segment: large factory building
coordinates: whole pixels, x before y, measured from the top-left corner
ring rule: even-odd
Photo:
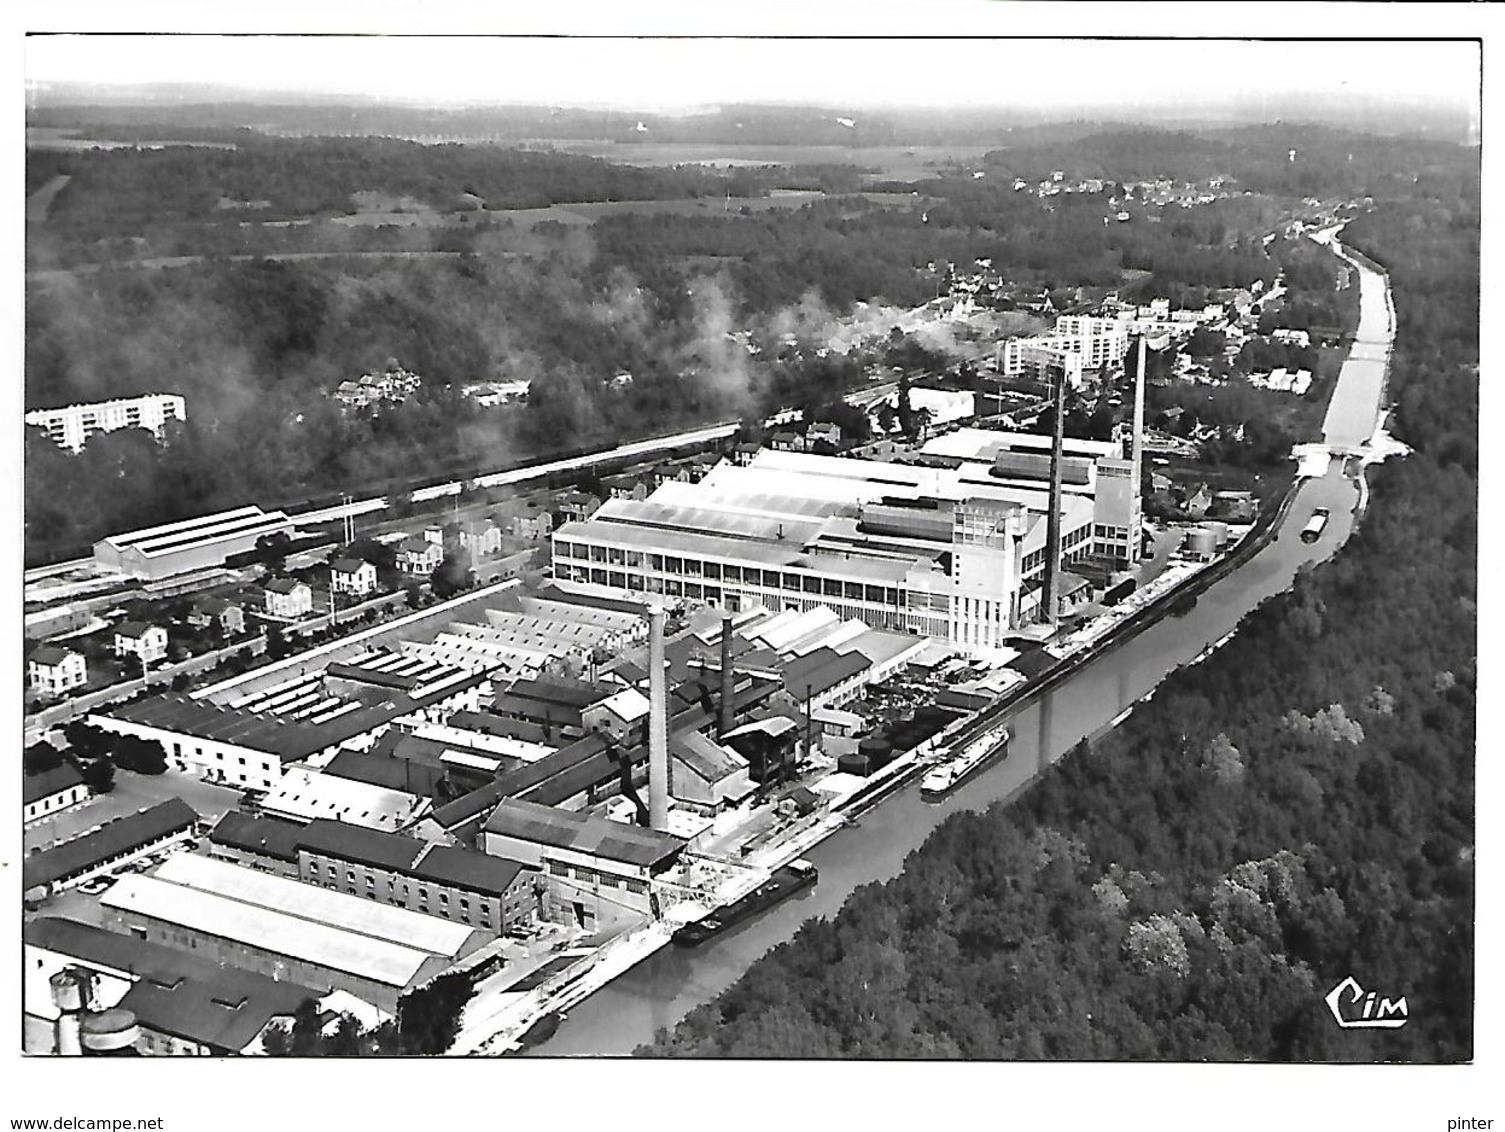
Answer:
[[[611,500],[587,520],[565,524],[552,538],[555,577],[692,602],[720,603],[734,610],[752,607],[802,610],[823,606],[872,626],[946,639],[959,647],[995,647],[1039,614],[1045,568],[1050,470],[1049,438],[965,429],[946,438],[954,450],[928,454],[913,465],[761,450],[746,467],[723,462],[698,484],[666,483],[645,500]],[[1071,441],[1062,462],[1061,559],[1063,566],[1112,570],[1131,561],[1138,534],[1138,495],[1119,445]]]

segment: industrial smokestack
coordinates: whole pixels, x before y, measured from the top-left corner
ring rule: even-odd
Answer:
[[[667,747],[667,704],[664,637],[664,611],[655,606],[648,613],[650,633],[649,664],[649,690],[650,708],[649,731],[649,823],[653,829],[667,830],[669,803],[669,761]]]
[[[1054,424],[1052,438],[1049,504],[1047,520],[1047,541],[1041,615],[1041,621],[1055,626],[1059,613],[1061,538],[1062,479],[1063,436],[1066,374],[1063,366],[1057,375],[1054,403]]]
[[[1142,556],[1142,458],[1144,427],[1146,373],[1146,336],[1141,334],[1138,341],[1137,366],[1131,448],[1131,520],[1129,562],[1131,566],[1139,564]]]
[[[722,632],[720,644],[720,691],[717,732],[718,740],[733,728],[734,698],[734,678],[732,668],[732,651],[733,619],[730,612],[724,612],[722,620]]]

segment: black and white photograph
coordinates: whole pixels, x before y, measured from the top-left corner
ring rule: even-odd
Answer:
[[[956,4],[723,11],[655,7],[523,13],[274,5],[262,13],[28,5],[11,27],[13,180],[25,176],[6,303],[17,390],[9,452],[16,540],[19,833],[2,856],[22,909],[9,939],[16,1028],[0,1118],[29,1129],[407,1129],[437,1120],[561,1126],[1120,1127],[1489,1129],[1500,1108],[1493,903],[1487,785],[1489,586],[1480,587],[1481,407],[1481,307],[1498,281],[1481,268],[1492,11],[1445,4]]]

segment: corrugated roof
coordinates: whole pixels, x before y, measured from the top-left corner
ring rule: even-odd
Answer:
[[[838,653],[828,648],[821,648],[789,662],[784,669],[784,685],[794,696],[803,697],[808,693],[817,696],[851,678],[868,670],[872,664],[866,656],[855,650],[845,653]]]
[[[102,906],[126,913],[135,913],[363,978],[394,988],[406,988],[435,956],[427,951],[352,931],[326,921],[309,920],[282,911],[139,874],[124,876],[99,899]]]
[[[171,798],[152,807],[108,823],[96,830],[39,853],[26,857],[23,866],[23,888],[50,884],[88,871],[135,848],[190,828],[199,820],[199,814],[180,798]]]
[[[486,823],[486,832],[579,852],[640,867],[652,867],[676,856],[687,844],[686,840],[655,830],[622,824],[599,816],[559,810],[533,803],[511,799],[503,799]]]
[[[178,854],[166,860],[154,878],[182,889],[214,894],[251,906],[310,923],[338,926],[340,930],[450,958],[460,957],[476,932],[465,925],[402,908],[194,854]]]

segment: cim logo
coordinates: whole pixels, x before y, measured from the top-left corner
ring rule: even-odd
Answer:
[[[1324,999],[1339,1027],[1346,1029],[1397,1029],[1405,1026],[1409,1016],[1407,1001],[1404,995],[1395,1000],[1380,996],[1374,991],[1366,991],[1351,975],[1337,985]]]

